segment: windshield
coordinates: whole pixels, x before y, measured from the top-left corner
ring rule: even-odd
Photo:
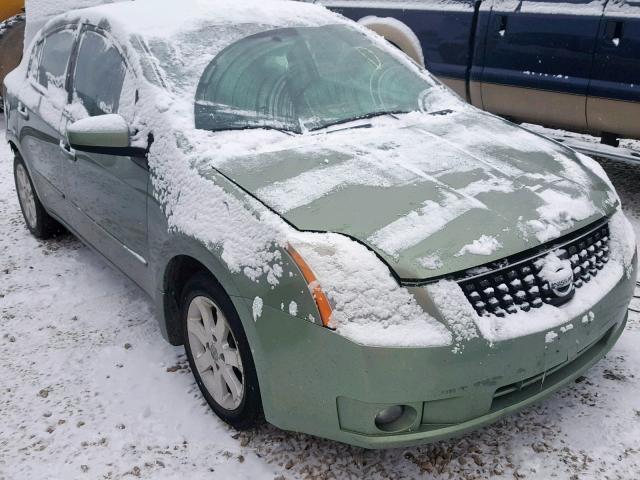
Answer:
[[[399,113],[419,110],[426,93],[433,85],[427,77],[355,29],[339,25],[319,27],[284,28],[260,33],[242,39],[223,50],[206,68],[198,85],[195,106],[195,127],[208,130],[225,130],[249,128],[274,128],[298,133],[352,120],[390,113]]]

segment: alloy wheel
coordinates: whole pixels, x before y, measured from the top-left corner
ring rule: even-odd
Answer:
[[[188,342],[193,356],[193,362],[204,385],[216,403],[226,410],[235,410],[240,406],[243,400],[245,391],[245,382],[243,366],[236,340],[231,330],[227,319],[221,309],[209,298],[202,296],[196,296],[189,305],[187,319]]]
[[[16,171],[16,185],[21,205],[22,205],[25,218],[30,228],[35,229],[37,224],[36,201],[33,189],[25,168],[22,164],[18,164]]]

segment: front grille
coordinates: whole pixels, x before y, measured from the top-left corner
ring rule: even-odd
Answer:
[[[500,317],[520,311],[528,311],[532,308],[539,308],[545,303],[555,305],[563,304],[573,296],[574,292],[595,277],[609,260],[609,224],[605,222],[576,233],[524,259],[506,260],[499,265],[493,265],[489,268],[473,269],[466,272],[458,282],[475,311],[482,316],[495,315]],[[550,285],[548,281],[542,278],[541,271],[544,265],[544,256],[554,251],[558,258],[570,260],[573,276],[573,282],[560,288]]]

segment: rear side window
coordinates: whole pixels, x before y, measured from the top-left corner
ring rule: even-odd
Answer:
[[[76,98],[80,100],[90,116],[94,116],[118,112],[120,97],[126,72],[125,62],[117,48],[105,37],[92,31],[86,31],[83,35],[78,53],[74,76],[74,91]]]
[[[41,49],[41,57],[37,71],[36,77],[39,84],[46,88],[54,87],[59,88],[64,88],[67,68],[71,51],[73,46],[74,38],[73,32],[68,30],[63,30],[50,35],[45,39]]]

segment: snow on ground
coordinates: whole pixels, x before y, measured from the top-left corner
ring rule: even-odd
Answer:
[[[43,243],[30,236],[23,223],[13,186],[11,153],[4,144],[0,145],[0,360],[0,479],[180,478],[290,479],[365,478],[481,478],[636,479],[640,477],[640,349],[640,314],[632,312],[626,332],[612,352],[584,377],[537,406],[461,438],[415,448],[380,451],[368,451],[300,434],[285,432],[266,425],[252,432],[238,433],[228,428],[207,409],[188,369],[182,348],[171,347],[162,340],[150,302],[130,281],[104,264],[99,256],[68,235]],[[626,212],[640,236],[640,167],[602,162],[620,193]],[[640,310],[640,299],[634,299],[632,308]],[[4,137],[3,126],[0,119],[0,136]]]

